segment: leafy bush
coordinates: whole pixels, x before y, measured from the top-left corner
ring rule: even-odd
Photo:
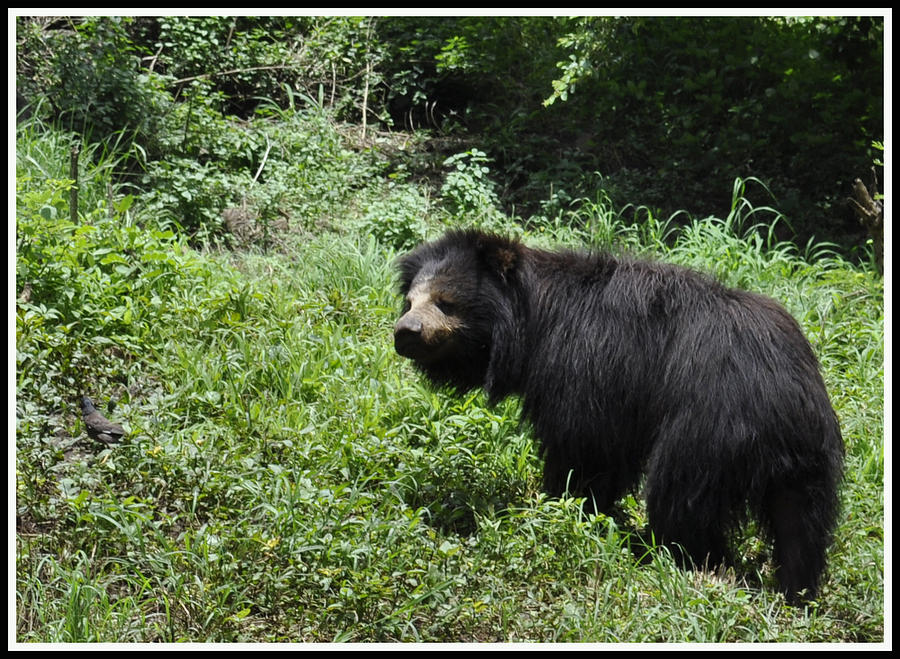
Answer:
[[[573,19],[570,33],[560,41],[570,57],[560,63],[561,73],[549,101],[565,100],[568,118],[600,126],[591,138],[599,151],[607,185],[617,203],[636,202],[663,209],[665,215],[681,208],[699,216],[713,213],[729,201],[723,195],[734,176],[754,176],[767,182],[781,209],[801,236],[826,237],[858,232],[844,201],[858,172],[867,172],[874,155],[869,144],[883,134],[883,23],[879,18],[687,18]],[[768,200],[756,196],[757,204]]]
[[[473,222],[485,226],[490,224],[492,218],[499,216],[499,201],[495,190],[496,186],[489,176],[491,170],[487,165],[489,160],[486,154],[478,149],[471,150],[450,156],[443,162],[448,171],[441,189],[441,197],[450,214],[459,221]]]
[[[381,59],[384,70],[385,104],[391,111],[391,118],[397,126],[438,128],[444,131],[502,131],[512,115],[523,113],[530,115],[538,109],[552,78],[557,60],[556,38],[562,34],[556,19],[541,17],[500,17],[464,16],[460,17],[393,17],[378,21],[376,34],[388,53]]]
[[[17,18],[17,90],[20,99],[34,111],[51,112],[54,119],[61,120],[69,129],[88,136],[93,140],[104,140],[121,131],[131,132],[142,143],[155,145],[155,137],[159,134],[163,118],[170,108],[171,98],[161,85],[159,79],[141,67],[141,53],[132,42],[127,29],[131,18],[91,17],[76,21],[68,19]]]
[[[133,199],[128,196],[116,202],[109,216],[103,210],[83,216],[80,223],[72,223],[67,212],[70,181],[45,181],[27,191],[28,179],[19,190],[17,210],[17,332],[19,392],[29,396],[39,389],[44,400],[66,400],[90,390],[101,379],[121,379],[147,343],[160,339],[157,327],[171,321],[167,304],[172,277],[189,267],[190,259],[182,253],[173,232],[137,226],[127,214]]]
[[[427,199],[422,196],[417,187],[409,184],[391,182],[380,196],[367,205],[358,224],[358,229],[365,234],[372,235],[384,245],[402,251],[409,250],[428,236],[428,226],[427,217],[429,206]]]
[[[152,55],[152,69],[173,81],[173,93],[178,97],[198,81],[210,85],[223,96],[223,113],[244,116],[251,115],[258,98],[278,97],[284,84],[294,82],[302,65],[294,62],[302,48],[301,39],[309,19],[286,17],[256,17],[208,16],[198,17],[168,16],[156,18],[140,18],[135,20],[132,31],[136,42]]]
[[[201,240],[211,237],[222,232],[222,213],[226,207],[235,204],[249,184],[248,175],[231,174],[210,163],[201,163],[189,158],[171,158],[166,160],[148,163],[143,185],[154,190],[146,196],[145,202],[149,210],[158,214],[161,221],[172,223],[185,233]]]

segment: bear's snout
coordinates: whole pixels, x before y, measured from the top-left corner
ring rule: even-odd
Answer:
[[[394,343],[396,352],[402,356],[413,359],[424,357],[426,347],[422,334],[423,330],[423,325],[421,319],[411,314],[405,314],[396,323],[394,329]]]

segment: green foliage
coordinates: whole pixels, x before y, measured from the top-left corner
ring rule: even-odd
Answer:
[[[225,112],[245,117],[251,115],[261,99],[268,99],[280,105],[286,104],[293,92],[314,96],[320,87],[326,88],[329,105],[339,117],[359,120],[364,106],[374,118],[384,118],[383,105],[373,101],[380,97],[382,59],[384,47],[372,38],[377,19],[365,17],[291,17],[287,16],[247,17],[220,16],[194,17],[174,17],[137,19],[134,30],[135,40],[153,55],[155,70],[173,79],[177,96],[198,79],[209,83],[226,101]]]
[[[178,155],[146,162],[141,186],[151,191],[144,198],[153,212],[199,239],[208,239],[222,234],[228,228],[223,226],[223,212],[230,208],[246,208],[261,232],[269,232],[271,225],[287,220],[303,228],[315,222],[344,222],[341,218],[351,195],[365,184],[366,178],[380,171],[382,165],[374,152],[360,156],[348,146],[348,140],[314,99],[291,94],[284,110],[270,99],[261,105],[253,119],[246,121],[223,116],[217,107],[219,95],[204,84],[197,83],[191,93],[197,100],[182,104],[173,116],[173,130],[164,138],[167,148]],[[296,101],[303,101],[308,109],[295,108]]]
[[[428,236],[427,216],[429,209],[428,200],[422,196],[418,188],[413,185],[392,182],[387,187],[384,193],[368,204],[362,215],[358,228],[362,233],[373,236],[383,244],[398,250],[409,250]]]
[[[189,158],[172,159],[149,163],[145,177],[146,184],[154,189],[147,199],[148,206],[158,212],[162,220],[173,224],[181,230],[200,238],[208,238],[222,231],[222,211],[236,199],[249,182],[247,176],[232,175],[209,163],[201,163]]]
[[[820,242],[801,247],[778,240],[783,213],[759,178],[731,176],[722,190],[724,219],[664,220],[650,207],[612,203],[603,179],[560,143],[546,112],[573,107],[590,81],[547,110],[528,110],[539,80],[559,58],[551,46],[573,23],[548,19],[276,18],[166,19],[166,39],[155,33],[161,18],[98,22],[151,58],[161,45],[156,70],[187,79],[152,137],[120,128],[111,135],[78,136],[26,113],[16,127],[16,640],[20,642],[236,642],[323,641],[874,642],[883,641],[884,285],[871,268],[853,266]],[[533,244],[623,248],[703,268],[729,282],[776,296],[798,317],[819,356],[848,443],[844,507],[822,598],[810,609],[788,609],[772,588],[771,564],[751,534],[740,566],[715,574],[680,570],[664,551],[635,556],[629,528],[602,516],[585,518],[575,499],[549,500],[540,494],[541,460],[512,400],[490,409],[479,394],[460,399],[429,390],[391,347],[391,327],[398,309],[393,268],[396,252],[451,225],[524,233]],[[339,124],[334,111],[382,116],[401,79],[433,105],[439,85],[462,84],[476,74],[494,85],[491,101],[514,100],[515,111],[496,110],[497,140],[431,141]],[[236,205],[269,234],[232,251],[189,248],[186,238],[218,237],[223,210]],[[129,433],[121,446],[100,446],[87,440],[77,408],[81,393],[92,395]],[[35,67],[41,39],[73,40],[76,55],[93,43],[87,32],[64,33],[61,22],[20,22],[20,55]],[[513,184],[507,173],[539,200],[537,213],[521,221],[497,210]],[[297,68],[248,72],[269,60],[283,36]],[[77,219],[71,219],[69,158],[73,144],[80,148]],[[464,120],[496,126],[472,108],[446,117],[445,130]],[[627,500],[629,523],[644,523],[640,503]],[[548,130],[523,140],[523,131],[537,124]],[[228,67],[248,69],[239,75],[209,75]],[[529,47],[543,64],[530,69]]]
[[[604,163],[607,185],[617,202],[638,200],[670,213],[683,208],[694,214],[710,214],[727,202],[720,193],[735,176],[755,176],[768,182],[783,212],[801,235],[838,236],[852,224],[843,201],[849,193],[849,183],[867,169],[873,155],[869,143],[883,134],[883,23],[879,18],[838,18],[804,19],[752,18],[597,18],[572,20],[570,32],[559,41],[570,57],[560,62],[560,72],[547,103],[568,98],[568,114],[598,123],[602,128],[594,138],[617,161]]]
[[[387,51],[382,61],[384,71],[385,103],[395,124],[411,127],[439,128],[445,131],[457,131],[461,128],[498,130],[513,112],[531,113],[538,108],[545,85],[549,84],[556,60],[556,20],[542,17],[499,17],[465,16],[461,17],[395,17],[379,20],[376,35]]]
[[[161,125],[161,118],[169,108],[170,97],[161,87],[157,78],[141,68],[140,52],[130,38],[127,27],[131,20],[107,17],[89,17],[76,22],[66,19],[50,20],[17,18],[17,84],[20,97],[35,108],[52,111],[53,115],[71,129],[100,140],[123,130],[128,130],[139,136],[139,140],[152,142]]]
[[[71,221],[68,209],[71,181],[33,178],[23,166],[17,175],[17,238],[16,247],[18,387],[21,394],[56,402],[71,400],[92,387],[99,374],[108,369],[102,378],[121,378],[141,350],[158,338],[157,326],[169,319],[166,301],[172,278],[189,266],[191,258],[183,253],[172,231],[138,225],[128,213],[135,199],[129,196],[116,200],[110,208],[98,208],[80,216],[78,224]]]
[[[459,219],[469,216],[477,217],[495,212],[498,202],[494,182],[489,178],[490,170],[486,163],[491,162],[484,152],[477,149],[471,150],[448,157],[443,164],[449,169],[441,189],[441,195],[451,214]]]
[[[188,91],[194,83],[202,81],[222,96],[224,113],[245,115],[251,112],[258,98],[267,98],[280,95],[283,84],[293,81],[300,66],[290,64],[301,49],[301,35],[309,19],[286,17],[254,17],[215,16],[195,17],[173,16],[154,19],[137,19],[134,38],[153,54],[154,70],[173,79],[177,97]]]
[[[261,145],[237,150],[215,126],[233,115],[245,120],[266,104],[285,109],[300,99],[338,119],[362,123],[362,143],[384,128],[433,128],[451,140],[435,140],[438,160],[476,145],[490,157],[500,203],[521,213],[559,214],[575,199],[609,193],[616,205],[637,204],[663,215],[707,216],[728,204],[728,184],[737,176],[765,181],[789,222],[781,224],[782,238],[837,240],[849,254],[863,234],[844,201],[854,178],[866,175],[883,131],[883,20],[877,17],[766,18],[646,17],[239,17],[217,16],[59,19],[22,18],[17,21],[17,83],[20,100],[75,129],[90,128],[99,136],[130,130],[150,162],[188,157],[217,161],[226,145],[222,169],[260,153]],[[183,207],[177,213],[213,223],[219,215]],[[145,186],[173,176],[152,166]],[[230,198],[243,186],[240,178],[223,182]],[[753,197],[753,204],[768,203],[768,197]]]
[[[265,145],[261,136],[251,131],[235,130],[236,120],[222,114],[226,103],[224,94],[216,91],[205,81],[193,81],[182,94],[182,101],[166,119],[166,130],[159,135],[160,152],[170,155],[160,158],[148,158],[144,163],[140,181],[142,189],[153,190],[145,199],[154,212],[166,221],[173,223],[194,236],[208,237],[221,231],[222,212],[227,206],[237,204],[250,183],[251,169],[261,156]]]
[[[312,105],[310,110],[292,111],[286,108],[287,121],[269,121],[264,117],[253,125],[266,135],[271,148],[270,156],[257,181],[258,187],[250,192],[258,197],[283,199],[283,207],[298,225],[305,227],[317,222],[333,223],[336,227],[345,225],[348,206],[354,204],[354,195],[367,184],[370,178],[380,172],[383,165],[374,151],[360,151],[353,148],[353,141],[346,136],[319,105]]]

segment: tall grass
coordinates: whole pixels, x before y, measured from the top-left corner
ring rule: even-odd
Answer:
[[[778,296],[797,315],[820,356],[849,447],[844,510],[821,600],[808,610],[789,608],[775,592],[766,550],[749,535],[744,565],[718,573],[681,571],[664,551],[635,557],[627,529],[602,516],[584,518],[577,501],[548,499],[540,493],[541,461],[512,400],[490,409],[479,394],[458,399],[428,390],[393,352],[389,333],[395,314],[392,235],[383,243],[369,232],[374,215],[349,216],[345,230],[286,235],[278,252],[195,251],[142,212],[140,198],[109,206],[108,176],[85,162],[84,214],[77,227],[67,223],[63,161],[70,143],[49,129],[32,127],[19,133],[16,475],[16,639],[21,642],[400,641],[792,642],[879,641],[883,638],[883,308],[881,280],[834,257],[816,260],[740,226],[709,218],[681,230],[653,219],[634,229],[603,204],[583,204],[540,240],[616,244],[709,270],[729,282]],[[90,443],[82,429],[76,401],[85,390],[103,404],[116,400],[112,416],[129,430],[126,442],[110,448]],[[369,191],[388,214],[392,198],[407,213],[411,191],[405,187],[396,198],[389,190]],[[640,522],[641,505],[630,499],[629,511]]]

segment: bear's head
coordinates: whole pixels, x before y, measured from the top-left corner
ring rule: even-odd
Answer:
[[[482,385],[491,359],[491,349],[497,328],[508,324],[510,313],[510,279],[520,258],[520,245],[501,237],[471,231],[449,233],[440,240],[421,245],[399,260],[400,292],[404,299],[403,313],[394,326],[394,345],[399,354],[412,360],[434,384],[465,390]]]

